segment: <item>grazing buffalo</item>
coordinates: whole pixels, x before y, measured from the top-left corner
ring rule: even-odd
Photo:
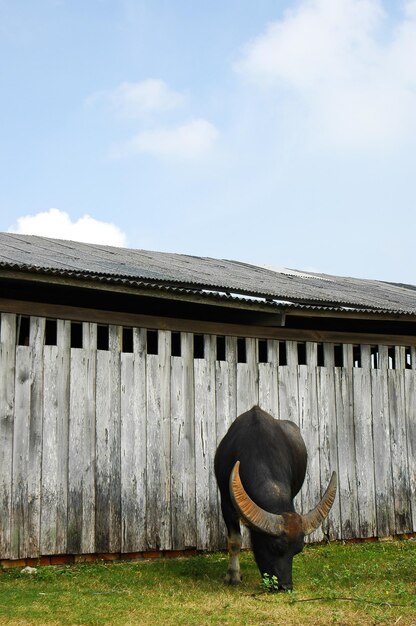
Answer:
[[[256,405],[251,410],[237,417],[220,443],[215,456],[215,473],[221,496],[221,507],[228,534],[228,549],[230,558],[225,582],[235,585],[241,582],[239,555],[242,539],[240,529],[240,519],[249,527],[253,552],[261,575],[277,576],[279,590],[285,591],[292,589],[292,558],[303,549],[305,536],[316,530],[328,514],[336,494],[336,475],[334,471],[328,487],[320,503],[309,513],[300,516],[294,511],[293,500],[304,482],[307,462],[307,451],[298,427],[291,421],[277,420]]]

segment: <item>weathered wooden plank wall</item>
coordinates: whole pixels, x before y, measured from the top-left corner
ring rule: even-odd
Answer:
[[[236,416],[257,403],[277,418],[292,419],[300,426],[309,452],[307,479],[295,503],[300,511],[314,507],[335,468],[339,474],[339,493],[326,525],[310,539],[385,536],[416,531],[416,348],[342,345],[342,363],[334,345],[270,340],[260,346],[260,340],[205,335],[194,353],[194,334],[181,333],[174,352],[171,332],[158,331],[156,347],[148,348],[147,330],[132,328],[130,346],[126,347],[122,327],[108,326],[106,343],[101,342],[96,324],[82,323],[82,347],[73,340],[71,323],[60,319],[55,324],[55,340],[44,318],[31,317],[28,335],[22,339],[19,319],[13,314],[1,314],[0,338],[0,558],[34,557],[43,554],[73,554],[197,548],[212,550],[226,545],[213,467],[215,448]]]

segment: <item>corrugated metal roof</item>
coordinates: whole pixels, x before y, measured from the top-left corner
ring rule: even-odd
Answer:
[[[184,289],[206,293],[210,291],[244,297],[252,296],[299,305],[309,305],[320,308],[335,307],[347,307],[351,309],[416,315],[416,287],[377,281],[334,276],[286,269],[275,270],[236,261],[141,250],[129,249],[25,235],[0,233],[0,267],[41,273],[73,276],[113,282],[125,282],[131,285],[145,285],[151,288]]]

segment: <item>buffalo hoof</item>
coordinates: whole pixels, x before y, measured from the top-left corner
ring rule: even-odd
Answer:
[[[236,586],[240,584],[242,580],[242,576],[237,572],[227,572],[227,573],[224,580],[225,584],[231,585],[232,586]]]
[[[293,588],[291,585],[279,585],[278,590],[278,592],[291,592]]]

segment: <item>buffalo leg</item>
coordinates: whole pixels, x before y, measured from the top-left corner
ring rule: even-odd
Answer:
[[[227,530],[227,536],[229,560],[228,567],[224,582],[230,585],[237,585],[241,583],[242,578],[240,571],[239,556],[242,544],[242,537],[240,527],[240,519],[230,499],[228,481],[220,486],[221,498],[221,508],[224,520]],[[228,472],[223,472],[223,475],[229,475]]]
[[[228,567],[225,579],[225,583],[232,585],[239,585],[242,579],[240,572],[239,555],[242,543],[242,538],[239,528],[238,530],[232,529],[228,534],[228,546],[229,560]]]

